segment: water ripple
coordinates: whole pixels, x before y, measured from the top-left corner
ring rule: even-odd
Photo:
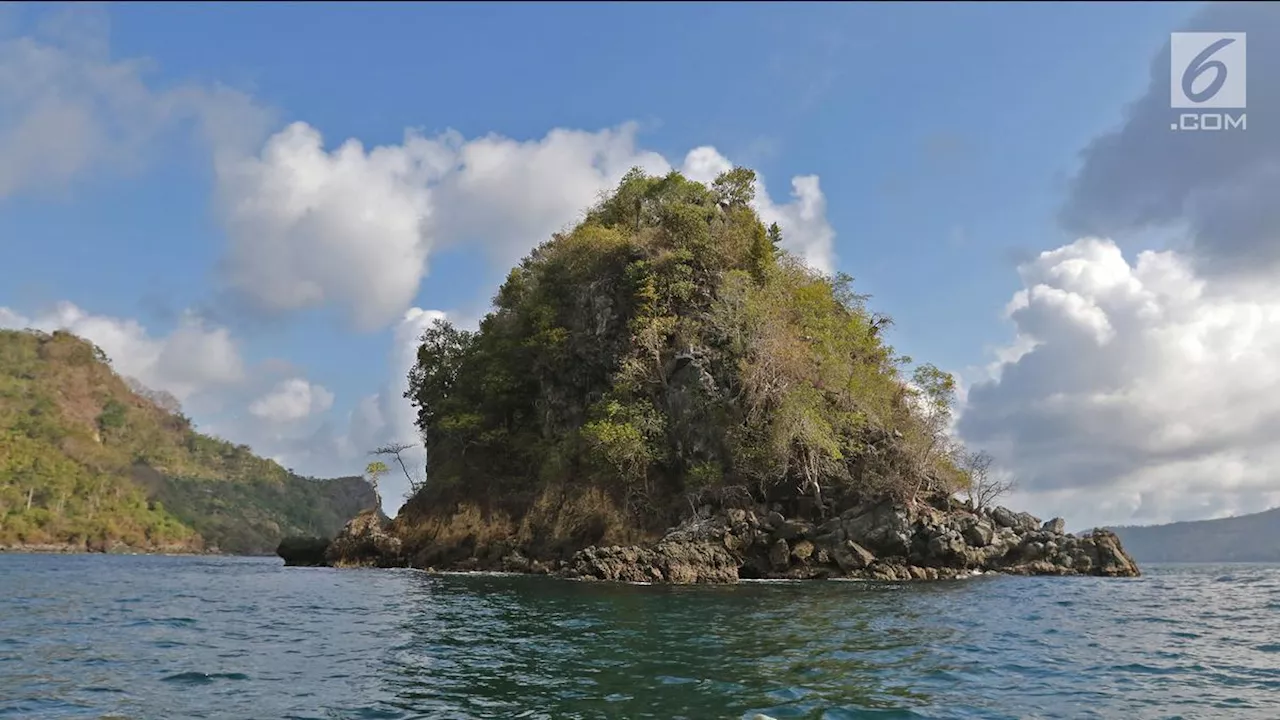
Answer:
[[[271,559],[50,556],[0,556],[0,718],[363,718],[565,718],[859,718],[1280,717],[1280,567],[1251,565],[1152,567],[1144,578],[1125,580],[982,577],[941,583],[750,583],[735,587],[620,586],[494,575],[430,575],[408,570],[334,572],[322,569],[286,568]]]

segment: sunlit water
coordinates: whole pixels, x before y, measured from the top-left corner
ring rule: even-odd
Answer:
[[[1091,717],[1280,718],[1280,566],[1151,566],[1143,579],[1125,580],[989,577],[927,584],[809,583],[698,587],[617,586],[525,577],[433,576],[415,571],[285,568],[274,559],[0,555],[0,718],[688,718],[750,718],[759,712],[775,718],[934,717],[980,718]]]

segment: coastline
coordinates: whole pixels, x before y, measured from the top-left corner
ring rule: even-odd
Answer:
[[[460,543],[412,542],[414,526],[403,519],[388,522],[370,515],[358,516],[323,551],[321,564],[337,568],[361,567],[412,568],[435,573],[495,572],[641,584],[731,584],[746,580],[798,581],[836,579],[882,581],[945,580],[984,574],[1123,577],[1142,575],[1113,532],[1101,528],[1078,534],[1067,533],[1061,517],[1046,521],[1002,507],[975,510],[952,500],[938,499],[933,503],[906,504],[883,500],[860,503],[822,520],[784,517],[778,510],[761,507],[705,510],[685,520],[654,541],[636,545],[587,545],[553,558],[508,538],[480,545],[465,537]]]
[[[184,557],[197,556],[230,556],[217,550],[199,550],[170,547],[166,548],[142,549],[129,546],[116,546],[108,548],[89,548],[82,545],[64,544],[25,544],[0,546],[0,555],[144,555]]]

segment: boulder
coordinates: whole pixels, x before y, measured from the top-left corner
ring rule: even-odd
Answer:
[[[1022,512],[1015,514],[1016,525],[1015,529],[1027,532],[1038,531],[1041,527],[1041,521],[1030,513]]]
[[[787,541],[810,536],[813,530],[812,525],[803,521],[792,519],[787,519],[778,524],[774,532],[774,536]]]
[[[285,566],[325,566],[325,553],[330,543],[328,539],[319,537],[299,536],[293,536],[282,539],[276,550],[276,554],[282,558]]]
[[[779,538],[771,545],[768,556],[770,564],[773,568],[781,570],[786,568],[789,564],[790,550],[786,540]]]
[[[390,522],[380,512],[366,511],[350,520],[325,551],[326,564],[336,567],[400,567],[406,564],[400,539],[390,532]]]
[[[772,530],[780,526],[784,522],[784,518],[781,513],[776,511],[768,512],[761,524],[767,529]]]
[[[1102,529],[1095,529],[1087,536],[1081,540],[1081,545],[1092,564],[1091,574],[1112,577],[1135,577],[1141,575],[1137,566],[1122,548],[1119,538],[1113,531]]]
[[[865,569],[875,561],[875,556],[869,551],[852,541],[846,541],[841,545],[837,546],[831,553],[833,559],[841,570],[846,572]]]
[[[995,538],[995,530],[989,522],[984,519],[978,518],[974,518],[971,522],[967,523],[963,533],[963,537],[968,544],[974,547],[980,548],[985,547],[991,544]]]
[[[908,554],[913,534],[912,519],[907,509],[899,505],[887,502],[882,502],[870,507],[854,509],[845,520],[844,526],[845,537],[871,550],[879,556],[904,556]]]
[[[738,560],[721,545],[703,541],[688,542],[663,542],[652,548],[628,547],[590,547],[576,553],[560,575],[574,579],[632,582],[662,582],[674,584],[731,583],[738,581]]]
[[[991,517],[998,527],[1013,529],[1019,527],[1019,522],[1017,514],[1007,508],[1000,506],[991,511]]]
[[[1042,530],[1058,535],[1064,534],[1066,530],[1066,524],[1064,519],[1060,517],[1057,517],[1043,523]]]

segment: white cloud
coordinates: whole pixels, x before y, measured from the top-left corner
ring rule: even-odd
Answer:
[[[522,142],[492,134],[466,142],[453,133],[436,142],[454,147],[453,164],[438,188],[441,216],[435,230],[449,243],[478,243],[485,247],[493,261],[502,266],[511,265],[553,233],[578,220],[584,211],[603,193],[613,188],[632,167],[640,166],[650,173],[667,173],[671,167],[661,155],[636,147],[637,125],[629,123],[595,132],[554,128],[543,139]]]
[[[1045,514],[1101,524],[1154,522],[1257,511],[1280,502],[1280,447],[1274,443],[1280,422],[1280,284],[1244,285],[1199,277],[1189,257],[1170,251],[1141,253],[1131,265],[1109,240],[1085,239],[1043,254],[1019,269],[1025,286],[1008,306],[1018,336],[988,379],[969,386],[959,429],[966,440],[989,449],[1020,478],[1022,501]]]
[[[269,392],[251,403],[248,409],[253,416],[274,423],[289,423],[296,422],[327,411],[333,404],[334,395],[322,386],[313,384],[302,378],[291,378],[280,382]]]
[[[0,327],[37,329],[49,332],[62,329],[93,342],[107,354],[118,374],[135,378],[152,389],[166,391],[183,401],[201,393],[214,391],[237,384],[245,377],[244,367],[236,344],[225,328],[209,327],[193,315],[184,316],[178,325],[167,337],[153,337],[137,321],[89,314],[70,302],[62,302],[46,313],[27,319],[11,309],[0,307]]]
[[[410,403],[403,396],[408,387],[407,376],[415,361],[420,336],[435,320],[445,318],[447,314],[436,310],[425,310],[414,307],[405,312],[395,327],[384,380],[378,392],[360,398],[344,419],[329,418],[317,426],[299,428],[281,422],[261,422],[227,429],[228,435],[252,435],[251,446],[276,458],[281,464],[303,473],[323,477],[361,473],[373,448],[392,443],[404,443],[413,446],[401,454],[409,470],[421,477],[425,467],[425,456],[415,424],[415,413]],[[384,510],[393,516],[402,504],[408,485],[398,465],[390,462],[393,472],[382,481]],[[451,321],[463,328],[475,328],[475,320],[451,317]]]
[[[270,139],[260,156],[218,163],[219,184],[231,243],[227,257],[227,278],[232,287],[266,311],[290,311],[332,303],[349,308],[352,322],[362,330],[382,326],[411,303],[425,270],[429,247],[423,226],[432,208],[426,182],[440,171],[432,163],[441,161],[432,144],[411,137],[404,146],[378,147],[366,152],[358,141],[350,140],[329,154],[323,147],[320,133],[304,123],[294,123]]]
[[[58,190],[95,169],[119,172],[136,168],[150,156],[164,131],[187,119],[199,122],[221,143],[229,143],[234,135],[243,141],[256,133],[266,116],[244,96],[226,88],[207,88],[189,84],[159,90],[149,85],[146,75],[153,65],[145,59],[112,59],[107,47],[108,27],[105,15],[73,6],[46,19],[41,34],[0,40],[0,198],[25,190]]]
[[[410,306],[427,271],[430,253],[445,247],[479,248],[498,266],[508,267],[555,232],[571,224],[633,166],[659,175],[672,167],[658,154],[637,148],[634,123],[595,132],[555,129],[541,139],[523,142],[492,135],[467,141],[452,131],[430,139],[410,132],[402,144],[369,149],[353,139],[328,152],[317,129],[297,122],[271,138],[258,156],[220,157],[217,164],[222,209],[231,240],[223,273],[230,286],[262,311],[280,313],[327,306],[342,309],[357,329],[383,327]],[[774,203],[760,182],[756,204],[764,221],[780,223],[786,245],[822,271],[831,271],[833,233],[825,217],[825,201],[816,176],[795,177],[791,202]],[[684,168],[695,179],[708,180],[731,163],[712,148],[703,146],[689,153]]]

